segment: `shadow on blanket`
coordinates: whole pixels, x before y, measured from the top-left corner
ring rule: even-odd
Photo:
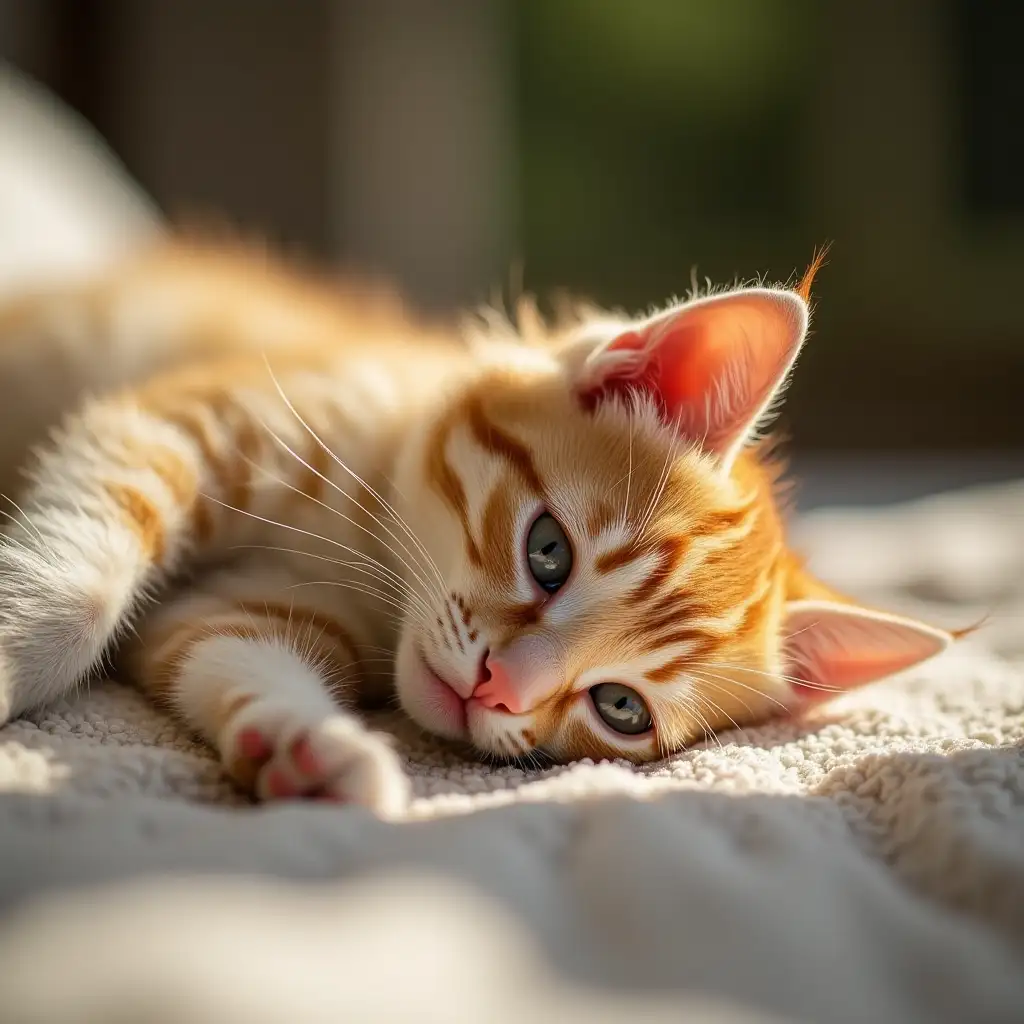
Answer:
[[[268,878],[318,884],[287,889],[290,898],[313,898],[341,922],[347,912],[339,882],[358,888],[409,873],[475,905],[480,899],[562,975],[586,986],[635,994],[698,992],[735,998],[753,1006],[820,1019],[993,1020],[1023,994],[1024,908],[1023,749],[1008,747],[940,755],[880,754],[863,757],[834,771],[808,796],[677,792],[646,801],[612,798],[517,806],[440,820],[387,825],[358,810],[300,806],[237,810],[133,801],[86,804],[51,797],[0,796],[0,898],[7,909],[54,889],[147,879],[156,895],[176,877],[216,876],[209,910],[215,919],[219,886],[228,897],[239,879]],[[181,918],[173,902],[138,920],[131,944]],[[400,910],[407,918],[438,911],[415,903]],[[841,992],[859,993],[847,1009],[835,1005]],[[470,940],[504,946],[500,934]],[[99,914],[106,900],[94,894],[91,905]],[[914,1013],[898,1002],[913,997]]]

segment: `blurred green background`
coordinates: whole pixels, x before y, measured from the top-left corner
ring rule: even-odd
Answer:
[[[0,55],[45,82],[98,128],[135,175],[170,213],[213,213],[319,259],[396,279],[422,305],[444,309],[525,288],[545,296],[565,287],[608,304],[639,310],[687,291],[692,280],[788,280],[801,273],[820,244],[833,242],[829,264],[818,278],[815,332],[786,405],[785,425],[798,451],[1017,453],[1024,449],[1020,393],[1024,384],[1024,136],[1023,3],[993,0],[292,0],[0,0]]]

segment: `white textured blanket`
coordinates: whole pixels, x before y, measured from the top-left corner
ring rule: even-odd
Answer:
[[[987,1021],[1024,1018],[1024,486],[982,489],[872,513],[821,512],[800,522],[799,532],[818,570],[838,584],[955,627],[995,609],[982,632],[924,668],[835,703],[812,722],[773,722],[639,770],[620,764],[579,764],[535,774],[471,765],[421,740],[404,738],[417,793],[409,824],[385,825],[356,810],[313,807],[250,808],[233,797],[206,751],[132,692],[113,683],[0,732],[0,897],[17,908],[0,933],[0,1020],[164,1021],[511,1020],[542,1013],[556,1020],[700,1020]],[[113,888],[67,892],[94,881]]]

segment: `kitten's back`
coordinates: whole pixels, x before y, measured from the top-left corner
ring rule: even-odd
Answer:
[[[28,448],[86,394],[100,394],[140,383],[160,373],[185,365],[212,367],[229,359],[294,359],[309,355],[341,355],[347,350],[387,357],[388,351],[408,348],[411,338],[428,347],[448,342],[443,334],[430,332],[412,322],[396,299],[385,292],[355,285],[343,286],[292,271],[255,249],[177,241],[161,243],[141,252],[98,280],[45,286],[0,304],[0,493],[17,491],[17,471]]]

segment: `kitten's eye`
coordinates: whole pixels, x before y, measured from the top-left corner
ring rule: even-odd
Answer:
[[[597,684],[588,691],[598,713],[605,723],[617,732],[628,735],[638,735],[648,731],[652,725],[652,717],[646,703],[635,690],[617,683]]]
[[[572,549],[564,532],[555,519],[547,512],[537,518],[530,529],[527,539],[527,556],[529,569],[535,580],[546,590],[553,592],[563,585],[571,571],[573,559]]]

